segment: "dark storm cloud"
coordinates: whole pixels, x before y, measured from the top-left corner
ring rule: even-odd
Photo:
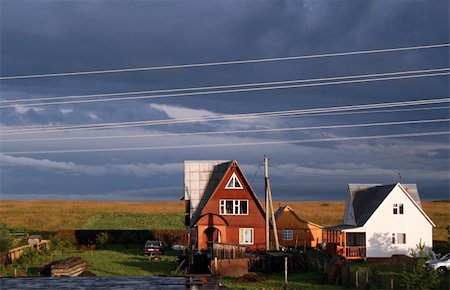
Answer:
[[[449,41],[449,1],[425,1],[134,1],[5,1],[1,4],[1,76],[136,67],[296,55],[445,43]],[[439,145],[448,145],[448,138],[433,138],[431,146],[426,139],[379,141],[351,144],[333,142],[298,145],[247,148],[170,151],[88,155],[79,154],[44,156],[54,162],[72,162],[82,168],[110,168],[120,164],[181,164],[184,159],[237,159],[247,167],[247,178],[257,169],[253,167],[263,154],[271,155],[279,174],[272,180],[282,199],[344,199],[333,195],[336,191],[343,192],[347,182],[392,183],[400,172],[410,182],[420,182],[419,187],[440,197],[448,196],[448,178],[436,180],[426,173],[422,179],[417,168],[424,168],[438,176],[448,171],[448,150]],[[170,112],[149,105],[156,104],[177,106],[189,114],[201,114],[185,108],[208,110],[211,114],[257,112],[444,97],[449,95],[448,77],[283,90],[275,91],[119,102],[9,109],[0,111],[2,126],[115,122],[162,119],[170,118]],[[132,73],[21,80],[1,81],[1,99],[27,98],[243,83],[448,67],[449,59],[448,48],[361,56],[328,58],[299,61]],[[60,168],[58,172],[31,169],[23,165],[2,168],[2,194],[30,193],[30,187],[42,194],[54,194],[64,191],[65,185],[72,184],[69,194],[76,196],[96,192],[114,200],[126,192],[134,192],[131,198],[141,199],[147,192],[150,199],[160,190],[178,184],[182,187],[182,176],[176,172],[166,179],[161,177],[137,178],[111,171],[102,177],[95,177],[83,171],[76,177]],[[166,144],[170,145],[208,142],[331,137],[345,135],[391,134],[420,131],[447,131],[448,123],[431,125],[345,130],[327,130],[301,133],[209,138],[178,138],[163,140],[132,140],[25,144],[2,144],[3,150],[53,149],[63,144],[67,148],[78,148]],[[159,130],[173,132],[200,130],[324,125],[434,118],[448,118],[448,110],[414,113],[323,116],[249,122],[188,124],[181,126],[137,128],[138,132]],[[53,187],[47,186],[37,180],[52,180]],[[374,154],[379,154],[384,161],[373,160]],[[297,172],[296,176],[282,176],[286,172]],[[43,156],[31,156],[37,161]],[[56,173],[60,178],[53,182]],[[335,165],[335,170],[325,171]]]

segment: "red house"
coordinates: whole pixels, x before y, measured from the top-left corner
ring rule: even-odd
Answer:
[[[243,173],[237,162],[238,161],[185,161],[185,181],[186,225],[194,230],[197,242],[196,246],[200,250],[210,249],[212,243],[224,243],[244,245],[250,250],[265,250],[265,216],[264,211],[255,193]]]

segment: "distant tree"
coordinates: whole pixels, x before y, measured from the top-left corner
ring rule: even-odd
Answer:
[[[425,266],[426,261],[432,257],[425,253],[425,243],[420,242],[416,246],[418,251],[411,251],[411,254],[415,260],[413,265],[409,267],[405,266],[404,267],[402,275],[404,283],[406,283],[409,289],[416,289],[423,290],[430,289],[437,286],[440,282],[440,278],[437,272],[433,269],[428,270]]]
[[[12,248],[13,242],[13,238],[10,231],[8,229],[5,224],[0,224],[0,252],[5,252]]]

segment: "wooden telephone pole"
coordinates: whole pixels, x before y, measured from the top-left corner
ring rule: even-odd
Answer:
[[[273,229],[275,244],[275,250],[279,251],[279,242],[278,238],[276,222],[274,213],[273,204],[271,193],[270,183],[268,169],[268,158],[264,157],[265,179],[265,203],[266,225],[266,250],[270,250],[270,230],[269,221],[270,217],[272,220]]]

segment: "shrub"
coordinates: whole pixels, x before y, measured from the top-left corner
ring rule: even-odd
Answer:
[[[0,224],[0,252],[5,252],[12,248],[13,240],[12,236],[10,232],[7,227],[3,224]]]
[[[406,283],[410,289],[419,289],[421,290],[430,289],[436,286],[440,283],[440,278],[437,272],[432,269],[428,270],[425,266],[426,260],[431,258],[431,255],[426,255],[425,250],[425,244],[420,242],[416,246],[419,251],[411,251],[411,255],[415,258],[413,265],[409,267],[405,265],[403,271],[402,275],[404,283]]]
[[[61,252],[62,253],[69,248],[73,247],[75,243],[75,239],[74,236],[69,234],[60,232],[50,237],[50,246],[52,250],[56,250]]]
[[[26,272],[28,272],[28,268],[32,266],[38,257],[38,255],[37,251],[31,248],[29,248],[20,256],[21,257],[14,262],[16,262],[15,264],[25,269]]]
[[[109,240],[109,236],[107,232],[101,232],[97,234],[95,240],[95,244],[100,247],[104,247],[108,241]]]

